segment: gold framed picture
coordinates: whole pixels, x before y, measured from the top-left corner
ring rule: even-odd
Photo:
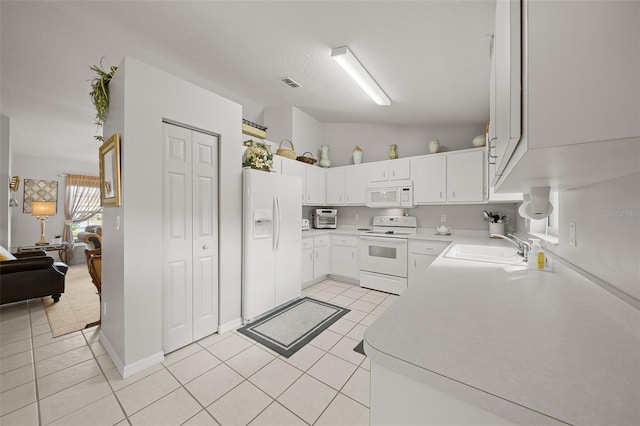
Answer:
[[[121,206],[121,189],[120,168],[121,160],[120,149],[121,151],[120,134],[114,133],[99,149],[100,186],[101,196],[101,204],[103,207],[108,206]]]

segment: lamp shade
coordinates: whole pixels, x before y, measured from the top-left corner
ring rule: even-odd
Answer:
[[[50,216],[55,215],[56,211],[56,206],[55,202],[49,201],[33,201],[31,204],[31,212],[32,216]]]

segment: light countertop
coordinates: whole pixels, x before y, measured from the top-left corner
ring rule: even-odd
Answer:
[[[640,424],[640,311],[609,293],[558,261],[550,258],[551,272],[528,270],[524,267],[466,261],[444,257],[446,249],[427,270],[422,285],[409,287],[365,332],[365,350],[372,361],[424,384],[518,423],[554,423],[560,421],[575,424]],[[470,235],[454,236],[455,242],[509,246],[506,241]]]

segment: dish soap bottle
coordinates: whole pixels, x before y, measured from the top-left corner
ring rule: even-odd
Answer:
[[[533,243],[529,252],[527,256],[527,264],[529,267],[529,269],[544,269],[544,253],[542,250],[542,246],[540,246],[540,240],[536,239],[532,239]],[[540,256],[542,256],[542,267],[540,267]]]
[[[538,270],[542,270],[545,268],[546,264],[546,257],[544,251],[540,247],[537,253],[537,268]]]

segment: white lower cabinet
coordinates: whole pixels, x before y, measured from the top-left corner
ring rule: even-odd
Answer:
[[[408,274],[408,285],[409,287],[423,284],[423,277],[426,269],[448,245],[449,243],[445,242],[427,241],[409,241]]]
[[[314,257],[313,248],[313,237],[309,237],[307,238],[303,238],[302,242],[301,259],[301,279],[303,284],[313,281],[313,261]]]
[[[356,236],[332,235],[331,238],[331,274],[356,280],[359,280],[359,262],[358,264],[359,254],[358,250],[359,244],[359,238]]]
[[[326,277],[330,272],[330,254],[329,235],[319,236],[314,237],[314,271],[313,278],[316,279]]]
[[[302,263],[302,286],[305,287],[323,279],[330,273],[330,254],[329,235],[324,235],[320,236],[310,237],[303,238],[302,243],[301,259]]]

